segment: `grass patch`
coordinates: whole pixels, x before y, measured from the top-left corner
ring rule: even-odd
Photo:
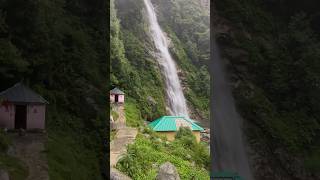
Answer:
[[[210,160],[209,152],[205,145],[203,144],[196,143],[194,136],[187,135],[183,135],[183,134],[174,141],[169,143],[165,141],[165,138],[162,138],[151,132],[150,134],[150,138],[146,138],[143,134],[138,134],[134,144],[129,146],[128,150],[128,154],[118,162],[117,167],[120,170],[130,176],[134,179],[146,179],[155,179],[160,165],[168,161],[172,163],[176,167],[181,179],[191,179],[195,178],[200,180],[205,179],[209,179],[209,171],[205,168],[209,168],[209,164]],[[163,139],[160,141],[159,139]]]
[[[317,173],[319,174],[320,166],[320,149],[316,149],[315,151],[314,149],[314,153],[313,151],[310,156],[305,160],[305,165],[307,168],[308,169],[312,172]]]
[[[49,134],[47,147],[48,151],[48,155],[49,173],[50,179],[60,180],[61,179],[72,179],[83,180],[92,179],[93,176],[95,179],[99,179],[100,175],[99,166],[99,161],[96,156],[97,156],[96,152],[88,147],[85,146],[79,138],[72,134],[63,132],[53,132]]]
[[[127,98],[125,105],[125,109],[126,125],[132,127],[137,127],[141,125],[142,125],[142,121],[141,114],[137,106],[135,101],[133,99],[129,98]]]
[[[116,132],[117,131],[113,130],[111,131],[110,132],[110,142],[113,141],[116,134]]]
[[[111,113],[112,116],[114,121],[117,121],[119,117],[119,114],[115,111],[112,110]]]
[[[3,130],[1,128],[0,133],[0,169],[4,169],[8,171],[10,179],[11,180],[25,180],[28,175],[28,168],[25,163],[24,163],[20,160],[17,158],[7,155],[6,152],[11,143],[11,139],[7,136]]]
[[[28,169],[26,165],[22,161],[17,158],[9,156],[3,153],[1,153],[0,156],[0,167],[8,171],[10,179],[11,180],[25,180],[28,175]]]

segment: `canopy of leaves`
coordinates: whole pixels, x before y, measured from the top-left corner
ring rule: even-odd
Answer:
[[[236,31],[231,40],[226,42],[221,49],[230,47],[244,49],[248,54],[246,65],[247,69],[238,71],[245,80],[239,87],[234,90],[239,108],[244,118],[256,125],[258,129],[251,129],[247,131],[253,142],[259,142],[268,146],[272,149],[280,148],[290,155],[294,155],[307,160],[308,164],[298,164],[302,167],[319,173],[320,165],[318,160],[319,156],[313,155],[319,152],[320,146],[319,138],[320,134],[320,85],[320,60],[319,7],[319,2],[314,0],[305,2],[299,1],[292,1],[238,0],[227,0],[215,2],[218,15],[228,19],[230,24]],[[231,59],[235,66],[239,65],[238,59]],[[273,154],[277,158],[281,159],[280,155]]]
[[[105,11],[107,5],[106,1],[92,0],[72,0],[68,1],[62,0],[44,0],[38,1],[28,0],[24,1],[16,0],[1,0],[0,7],[0,90],[4,90],[21,80],[48,100],[50,104],[47,108],[47,116],[46,123],[49,139],[47,146],[50,175],[51,179],[67,179],[71,177],[78,179],[89,179],[93,177],[100,179],[102,173],[99,160],[102,159],[102,138],[107,135],[103,132],[105,128],[105,120],[108,116],[104,113],[106,105],[105,96],[108,70],[107,65],[106,53],[107,15]],[[67,154],[71,154],[69,161],[61,161]],[[70,142],[78,142],[73,147]],[[71,138],[64,141],[60,141],[66,137]],[[74,148],[83,149],[75,152]],[[70,169],[66,174],[65,169]]]

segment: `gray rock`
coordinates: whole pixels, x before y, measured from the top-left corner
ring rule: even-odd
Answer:
[[[131,180],[131,178],[125,175],[116,169],[112,168],[110,171],[110,180]]]
[[[191,159],[191,155],[187,154],[186,157],[187,159]]]
[[[144,134],[144,135],[148,140],[150,137],[150,135],[148,134]]]
[[[16,152],[13,146],[9,146],[7,152],[8,155],[13,156],[17,153]]]
[[[9,177],[9,175],[7,171],[2,169],[0,169],[0,180],[10,180]]]
[[[148,102],[153,105],[156,105],[157,103],[154,99],[153,97],[149,96],[148,95],[147,100]]]
[[[158,166],[158,164],[157,163],[153,163],[152,166],[152,168],[157,168]]]
[[[180,180],[180,177],[176,169],[176,167],[169,162],[165,162],[167,163],[162,164],[159,169],[156,179],[157,180]]]

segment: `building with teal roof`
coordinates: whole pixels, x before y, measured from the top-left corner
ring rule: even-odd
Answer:
[[[196,121],[193,120],[189,118],[182,116],[163,116],[151,122],[148,126],[157,133],[165,135],[169,141],[173,141],[175,137],[176,133],[179,129],[181,127],[187,127],[191,129],[193,134],[194,134],[198,142],[200,142],[200,132],[204,130],[200,125],[196,124]]]

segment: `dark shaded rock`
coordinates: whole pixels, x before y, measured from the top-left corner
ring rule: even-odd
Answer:
[[[26,134],[26,130],[24,129],[19,129],[19,136],[25,136]]]
[[[159,169],[158,174],[156,178],[156,180],[180,180],[180,177],[176,169],[176,167],[169,162],[165,162],[167,163],[162,164]]]
[[[13,156],[16,154],[15,150],[13,146],[9,146],[7,152],[8,155]]]
[[[9,175],[7,171],[2,169],[0,169],[0,180],[10,180],[9,177]]]

